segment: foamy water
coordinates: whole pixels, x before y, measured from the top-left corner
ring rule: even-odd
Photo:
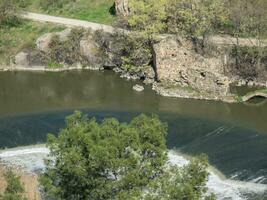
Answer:
[[[218,200],[244,200],[249,199],[250,195],[252,198],[256,196],[255,195],[263,198],[263,196],[267,191],[267,185],[250,182],[235,181],[221,178],[218,174],[213,171],[214,170],[209,169],[209,176],[207,184],[209,191],[215,194]],[[22,167],[29,172],[33,172],[39,171],[44,169],[44,158],[48,155],[49,151],[46,147],[42,146],[36,146],[32,147],[29,147],[13,149],[5,150],[0,152],[0,157],[1,161],[7,164],[13,165],[17,165]],[[169,162],[170,165],[175,165],[181,167],[188,164],[189,162],[187,159],[173,150],[168,152]]]

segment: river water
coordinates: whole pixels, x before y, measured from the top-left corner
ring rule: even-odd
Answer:
[[[132,90],[132,86],[138,82],[123,80],[111,71],[98,72],[94,71],[78,71],[74,72],[51,73],[46,72],[0,72],[0,148],[7,148],[38,144],[44,143],[48,132],[55,133],[64,125],[64,117],[77,109],[81,110],[85,113],[100,120],[106,117],[115,117],[122,121],[127,121],[142,112],[147,114],[154,113],[158,114],[162,121],[168,122],[169,128],[167,139],[168,147],[187,155],[193,155],[204,153],[208,154],[211,165],[220,171],[229,179],[241,181],[248,183],[267,184],[267,103],[231,104],[219,102],[201,100],[177,99],[158,96],[148,85],[144,91],[139,93]]]

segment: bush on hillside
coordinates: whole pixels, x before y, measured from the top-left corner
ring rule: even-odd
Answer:
[[[101,48],[102,54],[106,59],[111,59],[111,62],[122,68],[124,70],[130,72],[140,72],[146,67],[151,64],[152,60],[152,50],[150,47],[149,41],[142,35],[134,33],[130,34],[126,34],[118,32],[114,34],[108,34],[101,31],[95,31],[94,38]]]
[[[62,41],[59,36],[55,34],[52,38],[49,44],[49,51],[47,57],[51,60],[50,62],[60,63],[70,65],[77,63],[82,62],[82,58],[80,52],[80,42],[85,33],[86,32],[82,29],[72,29],[70,34],[67,36],[66,40]]]
[[[16,1],[14,0],[0,0],[0,27],[10,27],[19,25],[21,22],[21,20],[19,16],[19,11],[17,7]]]

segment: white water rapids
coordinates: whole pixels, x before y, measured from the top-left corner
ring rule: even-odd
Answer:
[[[209,175],[207,185],[209,192],[213,192],[216,196],[218,200],[244,200],[248,199],[246,195],[252,196],[252,200],[254,195],[260,196],[260,199],[264,198],[263,196],[267,191],[267,185],[248,182],[234,181],[227,179],[223,179],[212,170],[210,168]],[[44,158],[49,154],[49,150],[43,146],[29,146],[31,147],[18,148],[5,150],[0,152],[0,158],[1,162],[7,164],[20,166],[28,171],[33,173],[40,170],[43,170],[45,166],[44,163]],[[172,165],[182,166],[187,164],[188,160],[173,150],[168,152],[169,162]]]

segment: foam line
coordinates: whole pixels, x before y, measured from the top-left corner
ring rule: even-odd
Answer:
[[[214,193],[217,197],[218,200],[230,199],[235,200],[244,200],[248,199],[243,194],[248,194],[252,195],[257,194],[257,195],[264,194],[267,190],[267,185],[250,182],[237,181],[226,179],[221,178],[217,173],[210,169],[209,170],[209,177],[207,182],[207,186],[210,192]],[[43,170],[45,165],[43,159],[48,155],[49,151],[46,147],[26,147],[25,148],[13,149],[6,150],[0,152],[0,159],[5,162],[15,165],[19,165],[25,168],[32,173],[36,170]],[[181,167],[188,164],[190,162],[186,158],[179,154],[173,150],[168,151],[169,165],[175,165]]]

